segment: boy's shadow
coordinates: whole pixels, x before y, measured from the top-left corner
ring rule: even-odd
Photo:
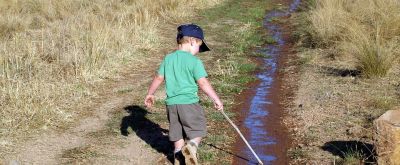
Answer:
[[[135,105],[129,105],[123,109],[129,113],[129,115],[122,118],[120,131],[123,136],[128,136],[129,132],[128,131],[129,126],[136,134],[136,135],[146,142],[146,143],[159,152],[164,154],[170,162],[173,162],[173,157],[172,153],[173,147],[168,138],[167,134],[168,130],[162,128],[157,124],[146,118],[146,116],[149,112],[143,108],[139,106]]]

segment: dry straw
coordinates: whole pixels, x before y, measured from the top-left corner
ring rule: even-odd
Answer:
[[[336,46],[340,48],[342,54],[349,54],[356,58],[356,67],[367,77],[385,76],[389,72],[393,65],[397,63],[400,55],[400,9],[400,1],[396,0],[356,0],[352,1],[342,0],[322,0],[316,2],[316,7],[310,11],[310,20],[316,32],[316,38],[319,38],[321,45]]]
[[[17,134],[26,133],[53,126],[59,126],[66,122],[73,120],[76,113],[79,109],[75,109],[78,105],[96,94],[92,87],[98,81],[102,81],[102,77],[107,77],[127,63],[141,63],[147,57],[146,51],[159,47],[161,42],[159,27],[167,21],[179,23],[186,17],[194,14],[194,10],[211,6],[220,2],[222,0],[151,0],[98,0],[94,1],[80,0],[28,0],[24,1],[14,0],[0,0],[0,123],[0,140]]]

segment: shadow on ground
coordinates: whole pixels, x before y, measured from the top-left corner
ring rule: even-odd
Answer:
[[[361,71],[353,69],[342,69],[331,67],[321,67],[322,71],[322,73],[332,76],[349,77],[359,77],[361,75]]]
[[[217,149],[228,154],[238,158],[239,159],[243,160],[247,162],[252,163],[249,159],[239,155],[226,150],[227,149],[225,149],[218,147],[215,145],[211,143],[206,143],[206,145],[215,149]],[[257,163],[256,161],[255,164]]]
[[[322,149],[331,153],[336,156],[338,156],[342,158],[343,159],[347,156],[356,154],[357,155],[361,156],[365,162],[369,162],[372,163],[376,162],[376,153],[373,145],[371,144],[359,141],[333,141],[325,143],[321,148],[323,148]]]
[[[173,157],[172,153],[173,147],[168,138],[168,130],[162,128],[157,124],[150,120],[146,118],[146,115],[151,113],[141,107],[136,105],[132,105],[124,108],[129,114],[129,115],[122,118],[120,130],[123,136],[128,136],[129,132],[128,131],[129,126],[136,134],[139,137],[154,149],[161,153],[165,155],[170,162],[173,162]]]

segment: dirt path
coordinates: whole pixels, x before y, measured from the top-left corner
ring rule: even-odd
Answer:
[[[128,134],[123,132],[122,129],[124,121],[129,114],[127,112],[131,106],[136,104],[140,105],[142,91],[144,86],[147,86],[151,79],[151,74],[144,74],[150,71],[155,64],[154,62],[146,68],[142,68],[141,74],[133,74],[139,71],[134,71],[130,74],[124,74],[124,77],[111,84],[100,99],[94,100],[98,102],[91,111],[94,112],[90,116],[81,120],[73,127],[62,132],[53,130],[49,131],[45,134],[35,136],[23,144],[18,145],[19,147],[14,149],[13,153],[6,155],[5,163],[36,164],[71,164],[69,163],[97,164],[169,164],[165,155],[154,150],[142,139],[136,133]],[[128,92],[121,94],[115,91],[128,88]]]

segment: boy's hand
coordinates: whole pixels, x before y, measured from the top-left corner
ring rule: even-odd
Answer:
[[[223,109],[223,103],[219,100],[215,101],[214,100],[214,105],[215,109],[222,111]]]
[[[147,95],[144,102],[147,108],[151,108],[155,101],[155,96],[153,95]]]
[[[214,107],[218,110],[222,111],[223,109],[223,104],[216,93],[215,92],[211,85],[207,79],[208,78],[203,77],[199,79],[198,78],[197,83],[198,83],[200,88],[212,99],[214,103]]]

